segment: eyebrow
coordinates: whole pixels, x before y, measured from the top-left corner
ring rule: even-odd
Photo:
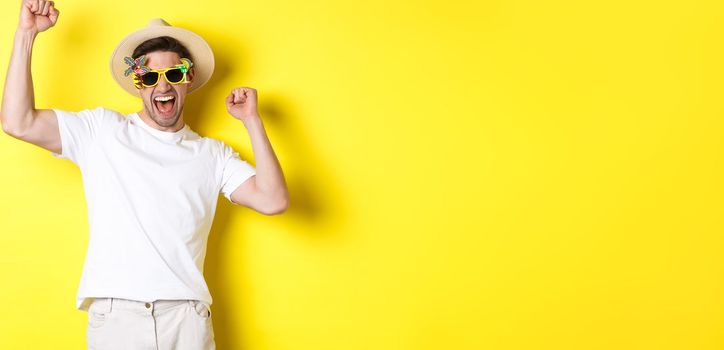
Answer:
[[[182,65],[181,64],[177,64],[172,66],[158,67],[156,68],[148,66],[149,68],[157,70],[162,69],[172,68],[176,68],[178,65]]]

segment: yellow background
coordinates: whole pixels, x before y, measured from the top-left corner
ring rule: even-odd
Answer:
[[[723,177],[724,7],[721,1],[362,1],[97,1],[57,1],[61,14],[58,25],[37,38],[33,64],[37,107],[75,110],[103,106],[127,113],[139,110],[140,102],[118,88],[108,72],[108,59],[118,41],[156,16],[205,36],[217,54],[217,71],[209,84],[187,100],[186,119],[197,132],[226,141],[254,164],[249,140],[243,125],[227,115],[222,100],[231,88],[248,85],[259,90],[260,112],[287,179],[292,207],[281,216],[265,216],[222,200],[212,230],[205,271],[213,297],[214,325],[219,349],[724,349]],[[73,307],[87,242],[87,214],[79,170],[71,163],[3,134],[0,138],[0,303],[0,349],[83,349],[87,316]],[[7,67],[19,8],[17,1],[3,1],[0,10],[2,81]]]

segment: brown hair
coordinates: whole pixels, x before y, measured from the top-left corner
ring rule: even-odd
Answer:
[[[154,51],[160,51],[175,52],[182,58],[189,58],[193,63],[193,58],[187,48],[176,39],[168,36],[162,36],[147,40],[138,45],[133,52],[132,57],[134,59]]]

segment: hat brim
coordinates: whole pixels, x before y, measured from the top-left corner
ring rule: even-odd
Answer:
[[[110,67],[112,75],[116,82],[125,90],[134,96],[140,97],[139,91],[133,84],[131,75],[125,77],[124,73],[129,66],[124,62],[124,57],[130,57],[137,46],[147,40],[162,36],[167,36],[175,38],[189,50],[193,64],[194,76],[193,81],[187,93],[191,93],[206,84],[213,73],[215,63],[213,52],[207,42],[198,35],[188,30],[178,27],[158,25],[151,25],[130,34],[124,38],[116,48],[111,56]]]

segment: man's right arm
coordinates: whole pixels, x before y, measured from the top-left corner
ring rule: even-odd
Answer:
[[[59,154],[62,150],[58,123],[54,111],[47,109],[35,109],[34,94],[31,72],[31,66],[32,46],[37,34],[48,29],[56,23],[59,13],[55,8],[52,1],[24,0],[22,4],[20,20],[15,36],[13,49],[6,79],[0,114],[3,130],[9,135]]]

